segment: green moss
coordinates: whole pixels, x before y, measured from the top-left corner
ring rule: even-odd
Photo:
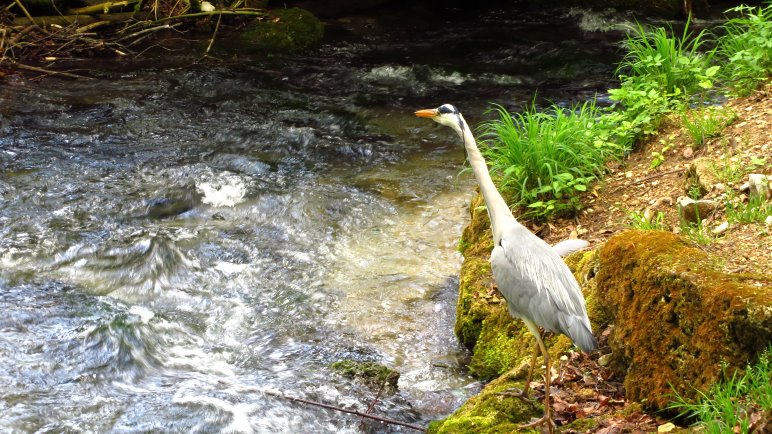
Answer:
[[[540,417],[543,413],[543,408],[537,403],[527,402],[515,397],[498,395],[496,394],[514,388],[521,388],[524,384],[513,381],[512,376],[504,375],[487,385],[481,393],[469,399],[466,404],[445,420],[433,422],[427,432],[435,434],[500,434],[516,432],[538,432],[531,430],[520,430],[519,426],[527,422],[533,417]]]
[[[693,399],[699,390],[705,390],[720,378],[722,361],[734,367],[742,367],[755,358],[772,338],[772,275],[726,274],[716,267],[714,259],[677,236],[667,232],[655,231],[626,231],[610,239],[599,251],[600,264],[597,280],[597,295],[603,300],[615,325],[608,342],[613,352],[612,366],[625,376],[624,383],[628,400],[642,401],[648,408],[661,409],[666,407],[672,394],[671,385],[682,396]]]
[[[377,390],[384,386],[387,391],[396,392],[398,382],[400,375],[398,371],[389,368],[383,365],[373,362],[361,362],[347,359],[335,362],[330,365],[330,368],[347,378],[358,380],[363,384],[372,389]]]
[[[272,52],[281,52],[292,51],[304,48],[320,40],[324,33],[324,26],[314,15],[307,11],[299,8],[271,10],[269,20],[255,22],[251,27],[242,34],[250,44],[261,49]]]

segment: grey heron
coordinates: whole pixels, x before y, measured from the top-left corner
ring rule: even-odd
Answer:
[[[490,259],[492,272],[499,291],[507,302],[509,314],[522,319],[537,343],[523,394],[527,393],[536,356],[539,350],[543,354],[546,367],[545,384],[545,415],[540,419],[523,427],[529,427],[547,423],[549,433],[553,432],[550,401],[550,370],[549,357],[538,327],[550,331],[567,335],[582,351],[591,352],[597,346],[586,311],[585,301],[576,279],[561,258],[559,253],[566,253],[581,247],[583,242],[570,242],[552,247],[531,232],[514,218],[509,207],[493,183],[485,161],[477,146],[470,128],[457,108],[448,103],[437,108],[415,111],[416,116],[431,119],[454,130],[460,137],[465,147],[468,159],[486,204],[491,223],[494,245]]]

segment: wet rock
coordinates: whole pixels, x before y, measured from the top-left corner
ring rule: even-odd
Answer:
[[[685,222],[690,223],[697,223],[711,216],[718,208],[718,202],[711,200],[694,200],[687,197],[683,197],[678,200],[678,209],[680,218]]]
[[[398,381],[401,374],[397,371],[375,362],[367,361],[364,362],[346,359],[331,363],[330,368],[347,378],[356,380],[372,390],[378,392],[382,387],[387,393],[394,394],[398,389]]]
[[[147,201],[142,217],[154,219],[160,219],[177,216],[192,209],[194,200],[190,194],[176,198],[170,197],[160,197],[151,199]]]
[[[254,47],[271,52],[286,52],[299,50],[321,40],[324,33],[323,24],[309,11],[298,8],[291,8],[287,9],[276,9],[271,11],[271,19],[264,21],[255,22],[252,27],[243,33],[243,37]]]

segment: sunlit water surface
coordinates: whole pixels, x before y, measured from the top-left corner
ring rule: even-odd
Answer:
[[[194,57],[177,54],[153,58],[134,69],[104,72],[97,81],[11,80],[0,84],[0,426],[2,432],[248,432],[271,433],[414,432],[405,428],[362,422],[360,418],[293,403],[264,392],[273,391],[366,412],[378,393],[333,371],[328,365],[342,359],[379,362],[400,371],[399,393],[379,397],[372,413],[421,425],[447,414],[479,388],[462,366],[467,354],[452,335],[460,257],[456,248],[474,186],[469,174],[461,174],[464,152],[451,132],[412,116],[413,110],[453,102],[475,123],[491,101],[521,107],[538,91],[541,97],[560,103],[583,100],[606,87],[618,35],[580,29],[578,17],[524,16],[488,10],[473,20],[411,12],[397,19],[345,21],[332,25],[328,42],[302,55],[267,59],[241,52],[238,64],[193,64]],[[219,47],[221,57],[231,56],[239,43]]]

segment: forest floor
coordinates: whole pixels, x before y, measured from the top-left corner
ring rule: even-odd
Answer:
[[[720,109],[733,120],[717,137],[711,138],[701,147],[694,149],[691,137],[682,124],[679,115],[672,116],[664,122],[658,134],[649,138],[624,160],[612,165],[608,178],[597,184],[584,200],[585,207],[575,219],[557,221],[545,228],[536,228],[549,234],[543,238],[551,244],[570,237],[582,238],[594,245],[602,243],[619,231],[632,227],[631,215],[643,216],[648,211],[654,221],[658,212],[662,212],[660,222],[666,229],[678,233],[682,231],[676,204],[679,198],[690,195],[689,178],[690,168],[696,160],[709,158],[715,161],[714,171],[716,186],[701,197],[719,202],[718,210],[702,219],[705,237],[698,237],[697,244],[706,252],[722,258],[725,271],[770,273],[772,269],[772,225],[763,222],[751,224],[732,224],[719,235],[713,232],[728,219],[724,207],[724,195],[729,192],[747,203],[747,194],[738,190],[748,180],[746,172],[772,175],[772,83],[763,88],[748,96],[729,100]],[[661,153],[663,160],[658,167],[652,168],[653,152]]]
[[[729,100],[720,108],[733,119],[718,135],[696,149],[679,116],[675,115],[663,123],[659,133],[649,138],[625,159],[613,165],[607,178],[595,186],[584,199],[585,209],[574,219],[559,220],[543,227],[530,227],[551,244],[570,237],[586,239],[595,247],[615,234],[633,226],[631,215],[636,215],[639,222],[643,215],[651,216],[650,223],[660,223],[664,230],[683,233],[694,240],[695,245],[718,258],[726,272],[772,273],[772,223],[768,215],[759,222],[742,224],[733,222],[723,231],[715,229],[728,220],[724,207],[727,194],[747,203],[747,196],[738,189],[747,179],[747,172],[772,175],[772,83],[748,96]],[[626,402],[621,381],[597,362],[609,351],[605,342],[610,330],[598,330],[600,352],[591,356],[571,352],[552,373],[554,418],[559,426],[577,419],[574,424],[559,431],[567,433],[585,432],[606,434],[622,433],[670,432],[680,429],[663,417],[645,413],[639,404]],[[689,174],[691,165],[699,158],[711,158],[716,162],[714,169],[718,185],[701,196],[716,200],[720,206],[702,221],[703,230],[700,235],[683,232],[676,204],[680,197],[689,196]],[[585,428],[577,422],[589,417]],[[543,393],[543,385],[537,385],[535,391]],[[655,157],[662,163],[652,168]]]

